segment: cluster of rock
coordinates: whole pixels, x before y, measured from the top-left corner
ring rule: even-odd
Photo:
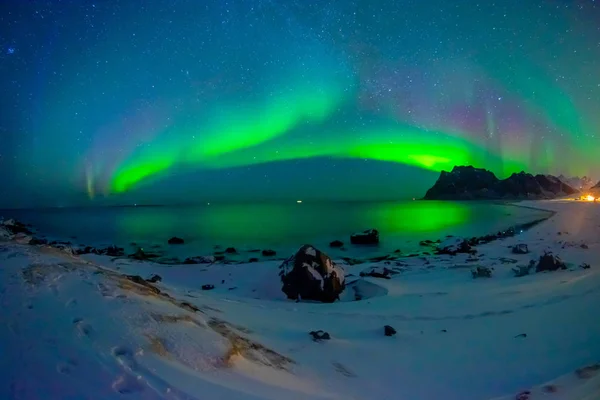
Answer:
[[[562,181],[558,177],[551,175],[533,175],[525,172],[515,173],[503,180],[498,179],[491,171],[471,166],[455,166],[451,172],[442,171],[437,181],[426,193],[424,199],[429,200],[471,200],[494,199],[547,199],[576,194],[579,190]]]

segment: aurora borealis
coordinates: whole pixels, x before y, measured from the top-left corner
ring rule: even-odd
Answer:
[[[507,0],[502,2],[369,0],[305,0],[49,1],[4,1],[0,6],[0,167],[5,181],[0,190],[0,206],[65,205],[140,202],[286,197],[295,198],[389,198],[421,196],[440,171],[462,163],[488,168],[500,176],[520,171],[600,177],[600,3],[593,0]]]

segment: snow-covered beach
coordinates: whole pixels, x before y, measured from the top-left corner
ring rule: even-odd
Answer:
[[[51,247],[20,244],[13,240],[0,243],[0,297],[2,302],[0,399],[115,399],[119,398],[166,399],[540,399],[600,399],[600,238],[600,203],[574,201],[533,201],[520,204],[555,211],[552,217],[520,235],[477,246],[477,254],[439,255],[403,258],[398,261],[344,266],[348,282],[370,267],[396,266],[400,272],[387,279],[360,277],[364,296],[360,302],[346,295],[338,302],[326,304],[287,301],[277,273],[281,260],[247,264],[165,265],[93,255],[75,256]],[[568,269],[516,277],[512,269],[538,259],[548,250],[566,262]],[[471,270],[480,267],[493,268],[491,278],[472,279]],[[330,340],[314,341],[308,333],[319,329],[330,333]],[[132,281],[131,276],[151,277],[155,273],[162,279],[152,284]],[[512,246],[523,243],[528,245],[528,254],[513,254]],[[398,332],[392,337],[384,336],[384,325],[390,325]],[[213,290],[200,290],[206,284],[215,285]]]

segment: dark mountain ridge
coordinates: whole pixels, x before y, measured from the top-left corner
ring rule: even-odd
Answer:
[[[437,181],[426,193],[424,199],[429,200],[487,200],[510,199],[549,199],[576,194],[578,190],[565,183],[555,176],[551,175],[533,175],[525,172],[515,173],[503,180],[498,179],[491,171],[471,166],[455,166],[450,172],[442,171]]]

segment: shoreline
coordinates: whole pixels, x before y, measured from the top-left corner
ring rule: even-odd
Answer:
[[[74,244],[75,237],[63,238],[50,235],[45,232],[40,236],[36,227],[16,221],[21,226],[29,230],[27,234],[31,236],[33,245],[46,245],[78,255],[93,254],[107,255],[117,259],[136,259],[140,261],[151,261],[161,265],[228,264],[245,264],[268,261],[284,261],[292,254],[279,255],[277,251],[266,248],[237,249],[230,247],[215,245],[212,251],[204,254],[181,257],[177,256],[178,245],[155,242],[151,242],[146,246],[132,242],[122,247],[114,244],[95,245],[90,243],[84,243]],[[440,254],[436,246],[444,240],[456,236],[450,235],[434,239],[422,237],[420,241],[414,240],[414,251],[404,252],[399,249],[377,251],[379,245],[363,245],[349,244],[350,248],[354,253],[366,250],[375,251],[376,255],[360,256],[349,254],[344,254],[346,247],[324,246],[320,249],[326,253],[335,253],[333,258],[351,265],[363,264],[385,260],[399,261],[415,257],[424,257]],[[464,236],[473,246],[480,245],[520,234],[551,218],[557,212],[543,208],[528,206],[513,202],[493,201],[478,201],[487,204],[516,207],[541,212],[548,213],[548,216],[521,223],[511,224],[495,232],[489,231],[479,236]],[[300,248],[304,243],[299,243],[294,248]],[[46,240],[46,236],[55,240]],[[261,254],[265,251],[269,255]]]

